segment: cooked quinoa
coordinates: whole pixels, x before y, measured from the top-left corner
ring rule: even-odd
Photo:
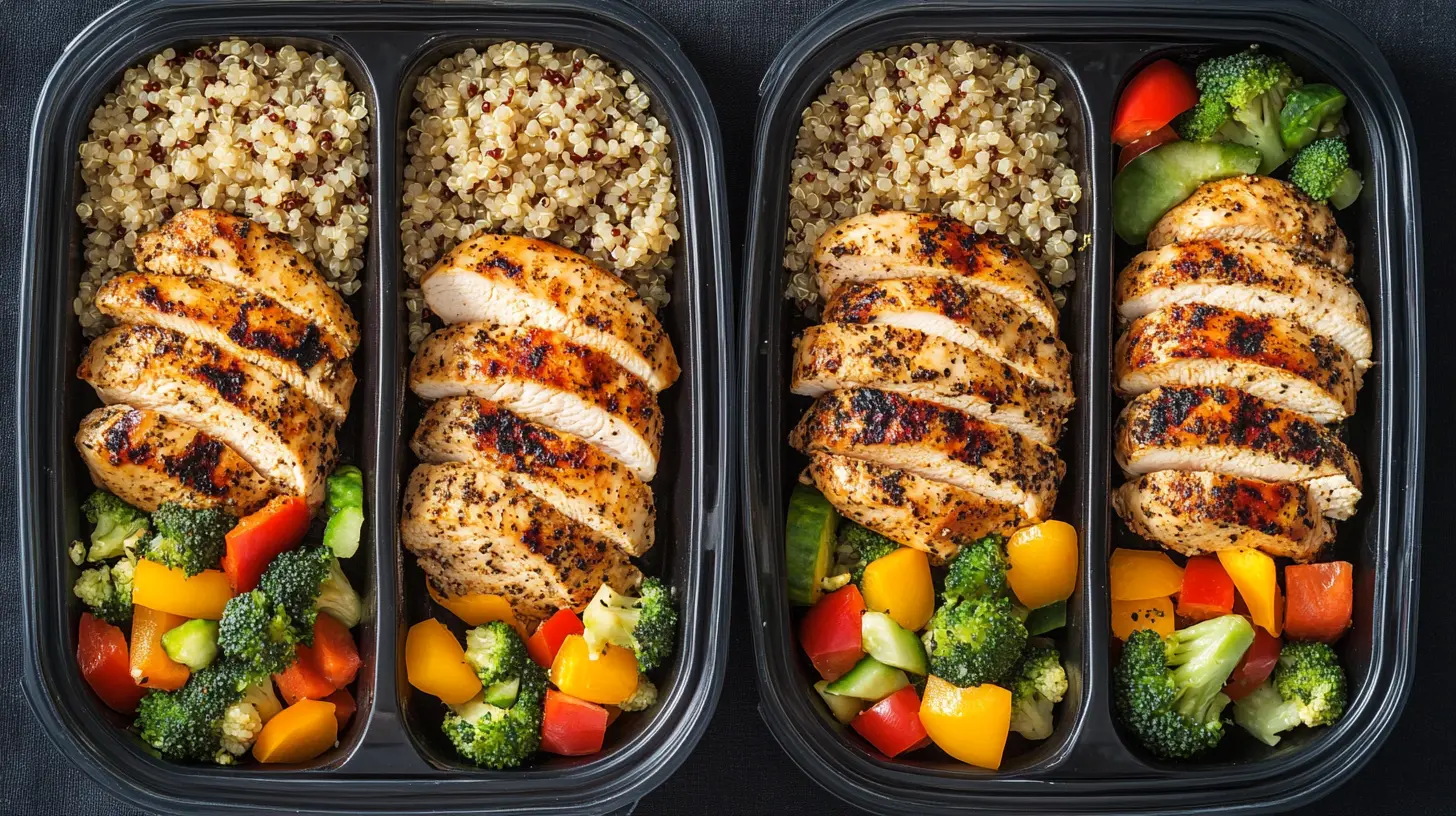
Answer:
[[[128,69],[117,87],[105,96],[90,120],[89,132],[79,149],[83,193],[76,210],[84,225],[83,248],[85,266],[74,308],[88,337],[104,331],[106,320],[92,306],[96,289],[114,274],[132,267],[135,239],[185,208],[208,207],[244,215],[283,235],[317,264],[332,284],[348,295],[357,291],[368,229],[369,199],[365,186],[369,117],[363,94],[355,91],[337,58],[229,39],[182,54],[169,47],[142,65]]]
[[[671,141],[667,128],[650,111],[650,100],[630,71],[620,71],[585,49],[559,50],[549,43],[502,42],[481,51],[471,48],[441,61],[418,79],[407,139],[401,221],[403,264],[413,282],[458,243],[481,231],[530,235],[578,251],[630,281],[655,309],[668,302],[666,283],[673,263],[668,250],[679,236]],[[406,292],[411,348],[427,333],[421,292],[414,286]]]
[[[810,259],[815,241],[837,221],[879,208],[944,213],[974,226],[978,233],[993,232],[1006,236],[1047,279],[1059,304],[1066,298],[1057,290],[1074,280],[1071,256],[1079,244],[1073,221],[1083,192],[1067,146],[1068,124],[1055,94],[1056,86],[1027,56],[959,41],[911,45],[861,54],[852,65],[834,73],[822,93],[804,110],[791,167],[789,214],[784,260],[788,278],[786,295],[816,314],[818,294]]]

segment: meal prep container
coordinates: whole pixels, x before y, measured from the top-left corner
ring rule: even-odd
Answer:
[[[1419,208],[1409,119],[1388,67],[1371,43],[1347,20],[1322,5],[1298,0],[1217,0],[1196,4],[1099,0],[1072,4],[1050,0],[869,0],[836,4],[785,45],[762,84],[747,235],[743,395],[748,583],[759,663],[761,711],[771,731],[796,763],[828,791],[856,806],[879,812],[1096,812],[1251,811],[1285,809],[1327,793],[1363,765],[1388,734],[1406,699],[1413,671],[1420,525],[1424,342]],[[790,338],[807,324],[783,298],[782,256],[789,169],[801,113],[835,72],[865,51],[918,42],[955,39],[1025,51],[1058,85],[1084,190],[1076,228],[1092,238],[1076,259],[1077,276],[1063,311],[1062,338],[1072,350],[1078,403],[1060,447],[1069,468],[1054,517],[1074,523],[1081,535],[1081,576],[1061,645],[1070,683],[1052,738],[1008,755],[1000,772],[984,771],[946,759],[887,759],[830,716],[809,686],[815,680],[798,644],[785,587],[784,508],[804,459],[786,446],[787,433],[809,401],[789,394]],[[1346,433],[1365,470],[1366,494],[1356,518],[1342,525],[1333,555],[1356,563],[1355,625],[1338,646],[1352,686],[1348,712],[1335,727],[1293,733],[1271,750],[1231,726],[1217,752],[1190,763],[1158,762],[1120,730],[1112,706],[1107,556],[1117,544],[1135,542],[1110,510],[1109,490],[1120,482],[1111,450],[1111,429],[1120,404],[1110,392],[1110,353],[1117,331],[1112,289],[1115,275],[1136,251],[1113,236],[1109,201],[1115,154],[1110,138],[1111,119],[1121,87],[1139,67],[1158,57],[1225,53],[1256,42],[1281,52],[1307,81],[1330,81],[1347,93],[1352,150],[1367,183],[1360,203],[1339,216],[1357,251],[1356,282],[1369,307],[1377,339],[1376,358]]]
[[[285,809],[306,812],[607,812],[628,807],[678,767],[705,729],[721,689],[726,648],[736,480],[731,308],[720,138],[705,87],[668,32],[629,6],[600,0],[413,2],[222,2],[218,0],[153,0],[122,4],[84,30],[61,56],[40,98],[32,132],[23,262],[17,434],[27,697],[51,738],[102,786],[149,810]],[[362,290],[349,300],[362,325],[363,341],[354,360],[359,379],[349,419],[339,434],[345,460],[362,466],[368,487],[366,538],[360,554],[346,563],[367,610],[357,636],[364,664],[357,687],[358,713],[333,750],[298,766],[215,767],[180,764],[157,758],[89,691],[75,663],[78,603],[66,543],[84,536],[79,504],[91,487],[71,440],[81,416],[98,404],[89,387],[73,376],[84,342],[70,305],[81,273],[77,147],[95,107],[126,69],[169,45],[180,49],[232,36],[335,55],[372,111],[371,171],[365,181],[372,206]],[[414,79],[447,54],[508,39],[584,47],[637,76],[675,140],[681,236],[664,320],[682,361],[683,377],[662,399],[668,421],[657,491],[659,524],[650,566],[677,589],[682,621],[677,653],[659,681],[659,704],[616,725],[600,755],[578,759],[539,755],[523,769],[495,773],[462,763],[439,734],[439,716],[405,682],[403,650],[406,627],[427,613],[418,569],[397,541],[398,511],[413,417],[406,417],[405,369],[409,361],[401,296],[399,192]]]

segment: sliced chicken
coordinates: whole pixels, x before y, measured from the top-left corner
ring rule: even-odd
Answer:
[[[1114,386],[1121,396],[1137,395],[1161,386],[1225,386],[1237,388],[1279,406],[1308,416],[1322,423],[1338,422],[1354,412],[1359,382],[1354,363],[1345,351],[1323,336],[1308,334],[1294,324],[1278,318],[1260,317],[1204,304],[1173,305],[1135,320],[1119,340],[1115,352]]]
[[[1066,469],[1054,450],[990,422],[981,421],[955,409],[889,392],[863,388],[834,391],[818,399],[790,434],[790,444],[804,453],[823,453],[864,459],[968,490],[996,502],[1014,506],[1030,519],[1046,519],[1055,503],[1057,488]]]
[[[1000,295],[1027,312],[1053,335],[1058,331],[1058,312],[1049,290],[1036,271],[1010,242],[994,234],[978,234],[972,227],[952,217],[899,211],[878,211],[855,216],[839,222],[817,241],[813,257],[820,296],[830,299],[840,287],[849,282],[926,277],[956,276],[971,286]]]
[[[400,534],[405,547],[417,556],[421,566],[446,596],[481,593],[504,595],[521,615],[532,619],[545,618],[559,608],[581,609],[604,582],[621,592],[629,591],[642,576],[619,549],[494,470],[454,462],[418,465],[405,488]]]
[[[1207,471],[1271,482],[1296,482],[1305,485],[1318,512],[1339,520],[1352,516],[1361,494],[1361,476],[1358,461],[1331,428],[1232,388],[1199,387],[1195,388],[1160,388],[1139,396],[1127,405],[1114,427],[1115,457],[1126,474],[1135,476],[1160,470]]]
[[[1175,242],[1199,239],[1266,241],[1309,252],[1342,273],[1350,273],[1354,261],[1346,237],[1337,224],[1332,211],[1326,204],[1313,200],[1296,187],[1280,180],[1262,176],[1240,176],[1205,183],[1188,198],[1167,212],[1153,228],[1147,239],[1148,248],[1155,249]]]
[[[956,277],[928,277],[907,279],[846,283],[830,298],[823,311],[823,322],[872,323],[911,329],[961,345],[1007,365],[1024,376],[1045,386],[1052,397],[1068,405],[1074,401],[1069,351],[1056,335],[1004,296],[976,288]]]
[[[632,286],[580,255],[547,242],[531,238],[484,233],[457,246],[426,273],[420,283],[427,306],[448,323],[481,321],[514,326],[532,326],[560,332],[575,342],[608,355],[657,392],[673,384],[680,372],[673,347],[658,319]]]
[[[1361,368],[1368,366],[1373,347],[1369,316],[1363,301],[1347,278],[1308,254],[1269,242],[1230,240],[1192,240],[1139,253],[1117,278],[1115,297],[1120,316],[1129,320],[1173,304],[1204,303],[1256,315],[1288,319],[1311,333],[1326,336],[1346,350]]]
[[[209,277],[252,293],[266,295],[306,319],[315,321],[332,342],[352,353],[359,344],[359,327],[343,298],[305,256],[289,242],[271,233],[265,226],[212,208],[183,210],[160,227],[137,238],[134,255],[141,270],[160,274]]]
[[[871,387],[941,404],[1008,427],[1037,443],[1054,444],[1066,418],[1068,408],[1036,384],[1004,364],[938,337],[895,326],[830,323],[806,328],[795,352],[791,388],[795,394],[817,397],[836,388]]]
[[[168,328],[211,343],[267,371],[305,393],[337,423],[346,418],[355,378],[346,349],[320,330],[317,324],[286,308],[266,295],[248,292],[209,278],[131,273],[114,276],[98,290],[95,300],[98,310],[122,323],[144,323]]]
[[[412,362],[409,377],[410,388],[420,397],[430,400],[466,394],[488,399],[527,419],[578,436],[616,458],[645,482],[656,475],[663,421],[652,390],[606,355],[575,343],[557,332],[536,328],[503,327],[484,323],[463,323],[442,328],[425,338]]]
[[[991,533],[1010,534],[1024,521],[1012,505],[992,501],[972,492],[868,461],[842,456],[814,454],[802,478],[819,489],[840,514],[899,543],[926,552],[939,561],[954,555],[962,543],[972,541]]]
[[[432,463],[462,462],[499,471],[511,481],[612,542],[629,555],[642,555],[653,545],[655,514],[652,491],[623,465],[580,438],[524,419],[488,400],[474,397],[452,397],[432,404],[414,433],[410,446],[421,460]]]
[[[1190,556],[1237,548],[1255,548],[1277,557],[1288,557],[1300,562],[1312,560],[1334,536],[1333,524],[1319,514],[1303,485],[1271,482],[1211,472],[1166,470],[1143,475],[1122,485],[1113,493],[1113,507],[1134,533],[1169,549]]]
[[[325,480],[336,456],[333,423],[299,391],[265,371],[210,344],[164,328],[140,325],[115,328],[93,341],[84,354],[77,375],[91,385],[105,404],[120,403],[152,411],[198,429],[231,448],[283,492],[302,496],[315,506],[323,501]]]
[[[240,517],[261,508],[273,495],[272,485],[225,444],[199,431],[154,412],[119,404],[97,409],[84,417],[74,441],[96,486],[149,513],[168,502],[195,508],[222,508]]]

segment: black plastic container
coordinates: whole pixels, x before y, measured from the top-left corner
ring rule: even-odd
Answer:
[[[828,791],[857,806],[877,812],[1100,812],[1251,811],[1285,809],[1327,793],[1364,763],[1388,734],[1406,699],[1413,670],[1418,565],[1424,391],[1420,224],[1410,121],[1388,68],[1372,44],[1338,13],[1301,0],[1218,0],[1195,4],[1111,0],[1071,3],[1050,0],[864,0],[837,4],[808,25],[781,52],[762,84],[747,238],[743,365],[745,514],[749,596],[754,609],[763,717],[791,758]],[[942,759],[886,759],[830,717],[809,687],[813,680],[794,633],[784,584],[783,513],[801,460],[785,444],[801,405],[787,392],[789,336],[800,324],[783,298],[782,252],[789,166],[801,112],[837,70],[863,52],[909,43],[956,39],[1025,51],[1058,84],[1085,193],[1076,226],[1092,240],[1076,259],[1077,278],[1063,312],[1062,337],[1073,352],[1078,405],[1060,448],[1069,468],[1055,517],[1074,523],[1081,534],[1081,573],[1062,646],[1071,684],[1050,740],[1008,757],[996,774]],[[1348,93],[1352,148],[1368,182],[1360,204],[1340,217],[1356,248],[1357,286],[1369,305],[1377,338],[1376,369],[1368,378],[1348,434],[1366,472],[1366,495],[1357,518],[1343,525],[1336,551],[1357,565],[1355,624],[1340,646],[1353,688],[1348,712],[1336,727],[1296,735],[1273,750],[1231,733],[1213,757],[1184,765],[1155,761],[1123,738],[1111,709],[1107,556],[1120,539],[1108,493],[1117,482],[1109,443],[1117,407],[1110,389],[1110,353],[1116,330],[1111,287],[1118,268],[1133,252],[1111,233],[1111,120],[1119,89],[1139,66],[1158,56],[1232,50],[1257,42],[1286,55],[1306,79],[1332,82]]]
[[[27,697],[50,737],[101,785],[147,810],[183,812],[237,808],[318,812],[608,812],[628,806],[670,775],[702,735],[720,693],[725,655],[736,490],[732,332],[721,143],[705,88],[669,33],[634,9],[615,2],[568,0],[549,2],[224,2],[220,0],[153,0],[123,4],[95,22],[71,43],[54,69],[39,100],[31,141],[18,370],[18,466]],[[75,665],[77,602],[69,588],[75,573],[64,551],[82,528],[78,505],[90,488],[86,471],[69,442],[80,417],[98,403],[74,372],[84,342],[70,306],[81,271],[76,150],[93,109],[126,68],[169,46],[190,46],[234,36],[276,45],[284,43],[338,57],[371,111],[369,194],[373,203],[362,290],[349,299],[364,333],[354,364],[359,377],[351,415],[339,438],[346,457],[364,469],[369,509],[364,547],[348,564],[367,610],[357,635],[364,663],[357,689],[359,711],[335,749],[301,766],[220,768],[184,765],[155,758],[89,690]],[[435,61],[464,48],[510,39],[586,48],[637,76],[675,140],[681,237],[664,322],[682,360],[683,377],[662,399],[669,421],[661,463],[673,479],[656,482],[661,514],[653,565],[678,591],[683,623],[674,662],[663,672],[659,705],[614,728],[602,753],[581,759],[539,757],[515,772],[491,772],[469,767],[433,742],[439,723],[415,719],[403,667],[403,634],[422,607],[418,583],[406,591],[404,554],[396,539],[399,493],[407,476],[404,372],[408,358],[400,302],[399,193],[405,128],[415,79]]]

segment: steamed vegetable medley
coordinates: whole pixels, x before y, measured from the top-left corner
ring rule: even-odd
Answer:
[[[1055,706],[1067,693],[1068,679],[1058,651],[1048,636],[1066,624],[1066,602],[1077,585],[1077,535],[1067,523],[1050,521],[1021,528],[1008,538],[995,533],[965,544],[939,568],[922,549],[909,548],[840,516],[817,490],[800,484],[791,498],[786,539],[790,601],[809,607],[800,623],[799,640],[820,679],[813,687],[831,714],[885,755],[894,757],[934,745],[960,761],[990,769],[998,769],[1011,731],[1028,740],[1045,740],[1054,730]]]
[[[71,545],[71,558],[82,570],[73,591],[87,608],[79,623],[77,656],[84,678],[106,705],[122,714],[135,714],[134,727],[143,741],[168,759],[233,764],[250,751],[259,763],[292,763],[308,761],[334,746],[356,707],[349,689],[362,663],[351,631],[360,621],[364,606],[339,564],[358,550],[363,514],[362,473],[344,465],[327,480],[327,518],[321,543],[306,542],[311,513],[303,497],[279,496],[241,520],[218,508],[197,509],[166,501],[149,515],[104,490],[93,493],[82,509],[92,528],[89,540]]]

